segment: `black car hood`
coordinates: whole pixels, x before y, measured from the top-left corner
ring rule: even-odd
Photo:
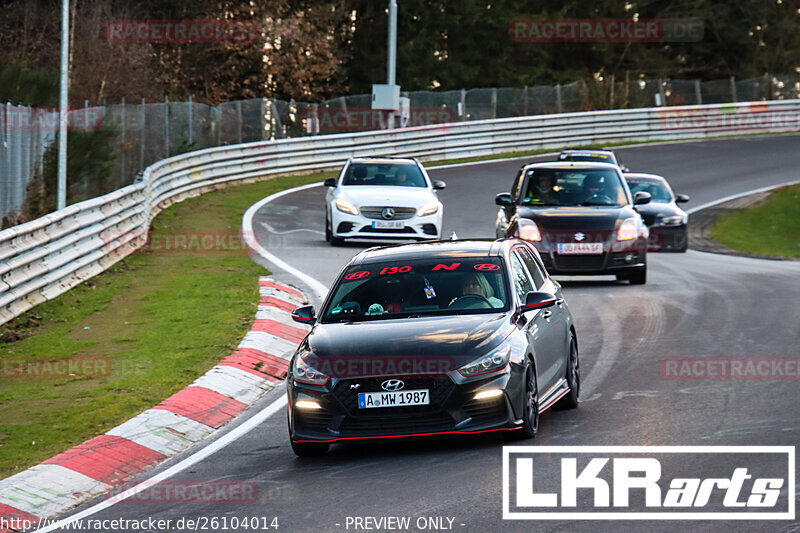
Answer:
[[[567,230],[571,231],[612,230],[617,229],[618,220],[623,220],[627,218],[638,216],[631,206],[590,206],[560,207],[535,207],[521,206],[518,210],[518,217],[533,220],[541,231],[550,231]]]
[[[390,359],[393,366],[427,370],[423,372],[412,371],[407,373],[425,373],[429,370],[441,373],[458,368],[489,352],[498,345],[510,334],[513,327],[509,312],[500,313],[369,321],[363,322],[317,324],[306,339],[308,348],[322,363],[327,373],[333,377],[351,377],[381,372],[362,371],[367,367],[373,369],[372,359]],[[437,362],[432,366],[427,363],[431,358]]]
[[[668,216],[685,215],[685,212],[678,207],[674,203],[652,202],[650,203],[637,206],[637,209],[648,226],[653,224],[657,216]]]

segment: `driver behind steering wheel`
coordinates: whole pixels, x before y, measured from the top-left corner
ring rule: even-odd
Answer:
[[[451,305],[462,297],[473,295],[478,296],[488,301],[491,307],[498,308],[505,306],[503,301],[493,296],[494,292],[489,282],[482,273],[473,272],[463,276],[461,282],[462,294],[452,299],[448,305]]]
[[[613,203],[613,199],[610,197],[606,188],[605,176],[594,174],[590,174],[584,179],[583,186],[586,195],[585,202]]]

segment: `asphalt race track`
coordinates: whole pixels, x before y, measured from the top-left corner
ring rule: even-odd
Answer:
[[[700,380],[664,379],[660,369],[661,358],[706,356],[775,357],[800,355],[800,262],[731,257],[690,251],[686,254],[650,254],[648,283],[642,287],[614,282],[612,277],[559,277],[578,330],[583,380],[582,405],[578,410],[549,412],[543,416],[538,437],[518,445],[662,445],[666,446],[793,445],[800,443],[800,393],[797,380]],[[411,516],[452,518],[452,531],[548,531],[611,532],[733,531],[800,532],[798,521],[503,521],[502,516],[502,437],[490,436],[402,442],[337,445],[322,459],[297,459],[290,448],[282,408],[260,427],[176,476],[173,481],[254,482],[260,493],[257,502],[202,504],[121,502],[92,516],[98,519],[178,519],[182,517],[278,517],[280,531],[346,531],[347,517]],[[617,150],[623,162],[633,170],[664,174],[677,192],[692,195],[688,208],[751,189],[800,179],[800,135],[787,135],[689,143],[639,146]],[[267,250],[328,286],[346,261],[365,246],[353,244],[335,248],[324,243],[323,186],[284,196],[262,208],[253,220],[258,240]],[[444,236],[455,230],[459,237],[494,237],[495,194],[509,190],[514,171],[526,160],[491,162],[431,170],[431,177],[448,181],[440,196],[445,204]],[[248,411],[253,413],[279,399],[283,392],[279,386]],[[298,283],[285,273],[276,272],[277,278]],[[541,466],[540,475],[547,475],[554,464]]]

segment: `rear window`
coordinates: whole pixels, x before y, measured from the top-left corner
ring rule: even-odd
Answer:
[[[407,164],[354,163],[347,168],[342,184],[347,185],[388,186],[417,187],[427,187],[427,183],[421,171],[416,165]]]
[[[332,296],[322,314],[322,322],[355,322],[419,316],[494,313],[509,309],[509,303],[505,272],[500,258],[449,258],[436,261],[401,261],[353,266],[348,268],[332,292]]]
[[[613,164],[617,163],[614,156],[610,154],[573,153],[560,153],[559,159],[563,161],[588,162],[603,162]]]

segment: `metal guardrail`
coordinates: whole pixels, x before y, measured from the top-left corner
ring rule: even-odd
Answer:
[[[0,232],[0,324],[100,273],[145,243],[150,222],[160,211],[175,202],[232,184],[258,180],[271,176],[338,168],[350,156],[414,156],[423,160],[464,158],[510,152],[627,141],[653,141],[695,139],[737,134],[800,131],[800,100],[777,101],[574,113],[464,122],[402,129],[277,140],[206,149],[166,159],[147,168],[141,181],[107,195],[74,205],[38,219]]]

